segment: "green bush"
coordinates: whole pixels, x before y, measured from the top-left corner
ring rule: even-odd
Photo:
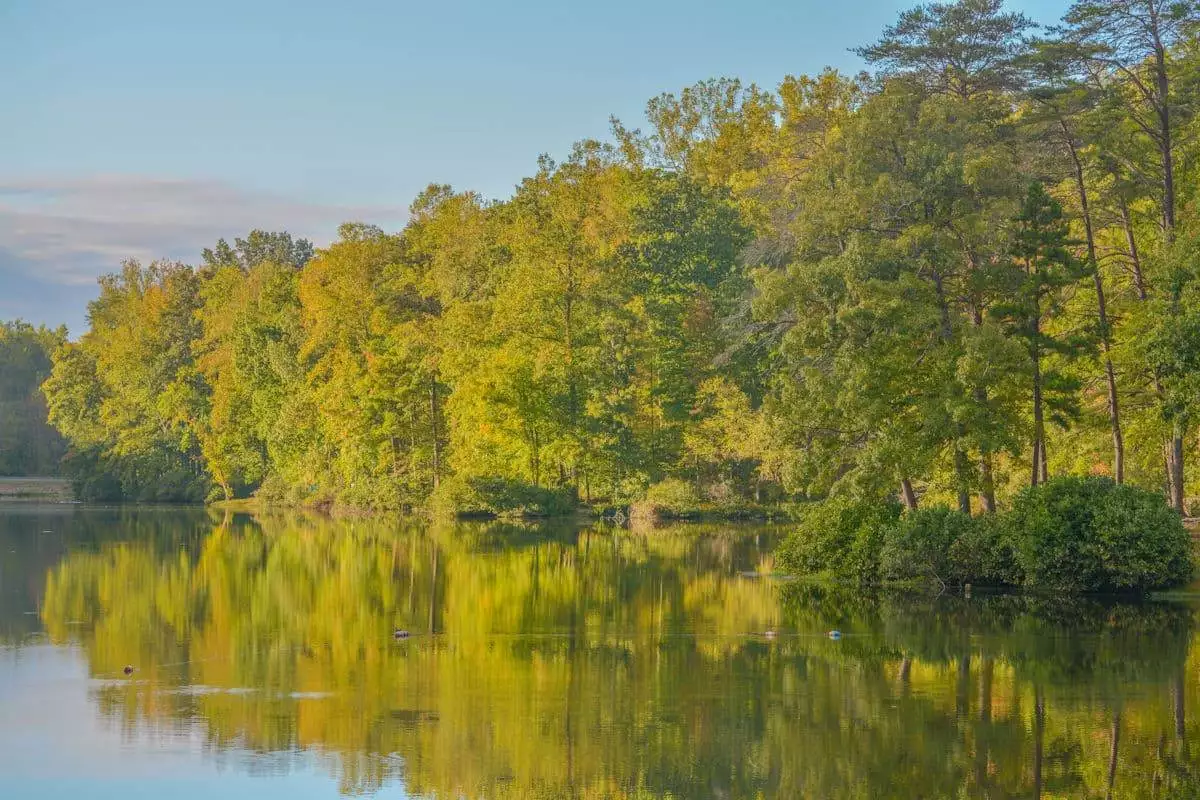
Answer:
[[[1095,513],[1095,524],[1108,588],[1120,591],[1164,588],[1189,582],[1193,574],[1193,543],[1179,516],[1160,495],[1125,485],[1113,486]]]
[[[1110,482],[1073,477],[1056,479],[1036,487],[1027,488],[1018,495],[1011,511],[1005,515],[1005,522],[1026,584],[1036,587],[1072,591],[1083,591],[1096,586],[1101,582],[1102,571],[1100,553],[1094,535],[1093,513]]]
[[[1192,542],[1178,515],[1168,507],[1161,495],[1127,486],[1119,486],[1109,479],[1065,477],[1022,491],[1004,520],[1026,587],[1050,591],[1143,591],[1180,584],[1192,576]]]
[[[649,487],[642,498],[631,505],[631,517],[643,519],[684,519],[697,516],[701,513],[702,500],[689,482],[676,478],[667,478]]]
[[[94,450],[71,450],[62,462],[62,472],[71,482],[75,499],[86,502],[203,503],[211,488],[211,483],[207,477],[192,470],[179,467],[174,460],[166,458],[145,461],[108,457]]]
[[[973,517],[948,508],[936,507],[906,512],[886,534],[880,554],[880,575],[884,581],[930,580],[943,585],[962,585],[968,583],[997,586],[1014,583],[1018,579],[1011,551],[995,516]]]
[[[782,568],[796,574],[827,573],[838,579],[852,579],[861,583],[930,581],[944,585],[1023,585],[1032,589],[1061,592],[1129,592],[1165,588],[1187,582],[1193,575],[1192,542],[1178,515],[1168,506],[1161,495],[1099,478],[1059,478],[1021,493],[1007,514],[973,517],[945,508],[930,508],[900,514],[897,506],[832,500],[809,507],[796,531],[782,543],[776,557]]]
[[[965,527],[950,548],[950,561],[962,581],[984,586],[1015,586],[1021,583],[1022,577],[1002,516],[994,513],[971,518],[971,524]]]
[[[906,580],[926,578],[945,584],[962,582],[961,576],[956,575],[950,557],[951,548],[964,530],[971,527],[972,519],[967,515],[945,508],[930,508],[904,513],[887,532],[881,547],[880,560],[881,577],[886,580]]]
[[[796,528],[784,541],[777,552],[777,562],[783,570],[796,574],[828,573],[837,578],[854,580],[863,583],[874,583],[880,579],[880,554],[887,534],[895,525],[900,515],[900,505],[893,502],[859,502],[838,498],[833,498],[810,506],[804,511]]]
[[[574,490],[563,488],[559,489],[535,486],[521,481],[498,478],[455,478],[444,479],[431,498],[430,509],[436,516],[456,516],[462,518],[480,518],[513,516],[532,517],[561,516],[575,512],[579,504]]]

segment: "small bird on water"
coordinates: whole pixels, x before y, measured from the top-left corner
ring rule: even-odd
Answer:
[[[407,639],[410,635],[407,630],[399,629],[395,629],[393,634],[394,638],[398,640],[403,639]]]
[[[830,639],[837,640],[841,638],[843,634],[838,630],[834,629],[827,632],[827,635]]]
[[[134,667],[131,665],[126,665],[123,669],[123,673],[127,676],[131,675],[134,671]]]

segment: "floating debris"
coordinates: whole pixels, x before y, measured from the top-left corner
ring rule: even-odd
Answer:
[[[393,637],[398,640],[400,640],[409,638],[410,634],[407,630],[401,629],[396,629],[393,633]]]
[[[842,634],[838,629],[834,629],[827,632],[827,637],[833,640],[838,640],[842,638]]]

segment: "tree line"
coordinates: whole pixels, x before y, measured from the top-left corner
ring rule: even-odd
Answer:
[[[45,390],[52,422],[72,445],[66,463],[86,494],[144,498],[263,497],[409,509],[478,481],[561,490],[587,503],[625,503],[666,481],[686,484],[705,502],[767,501],[835,493],[991,511],[1018,489],[1057,474],[1099,473],[1164,492],[1181,512],[1193,486],[1200,351],[1195,182],[1200,74],[1200,3],[1162,0],[1083,0],[1057,26],[1041,27],[995,0],[961,0],[907,11],[859,54],[873,72],[787,77],[772,91],[731,79],[710,80],[649,101],[644,131],[614,120],[608,141],[582,140],[561,164],[544,156],[508,199],[494,201],[434,184],[417,197],[402,232],[348,223],[328,248],[261,230],[205,251],[201,265],[128,263],[101,281],[85,335],[57,350]]]
[[[66,329],[53,330],[19,321],[11,322],[0,321],[0,476],[45,476],[58,474],[60,460],[65,452],[65,444],[58,432],[48,424],[46,403],[39,386],[50,375],[52,354],[66,339]]]

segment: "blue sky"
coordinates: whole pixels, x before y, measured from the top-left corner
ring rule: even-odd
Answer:
[[[854,71],[863,66],[847,49],[873,40],[913,0],[844,2],[753,0],[717,3],[648,0],[495,2],[207,0],[193,2],[0,0],[0,235],[0,319],[18,317],[80,331],[96,275],[113,270],[124,257],[197,259],[201,246],[257,227],[288,230],[323,244],[344,219],[364,219],[391,229],[402,226],[410,199],[429,182],[443,182],[504,198],[543,152],[564,156],[575,139],[605,136],[610,114],[638,126],[646,99],[709,77],[734,76],[773,88],[784,74],[814,73],[827,64]],[[1010,4],[1042,22],[1057,21],[1067,0],[1025,0]]]

